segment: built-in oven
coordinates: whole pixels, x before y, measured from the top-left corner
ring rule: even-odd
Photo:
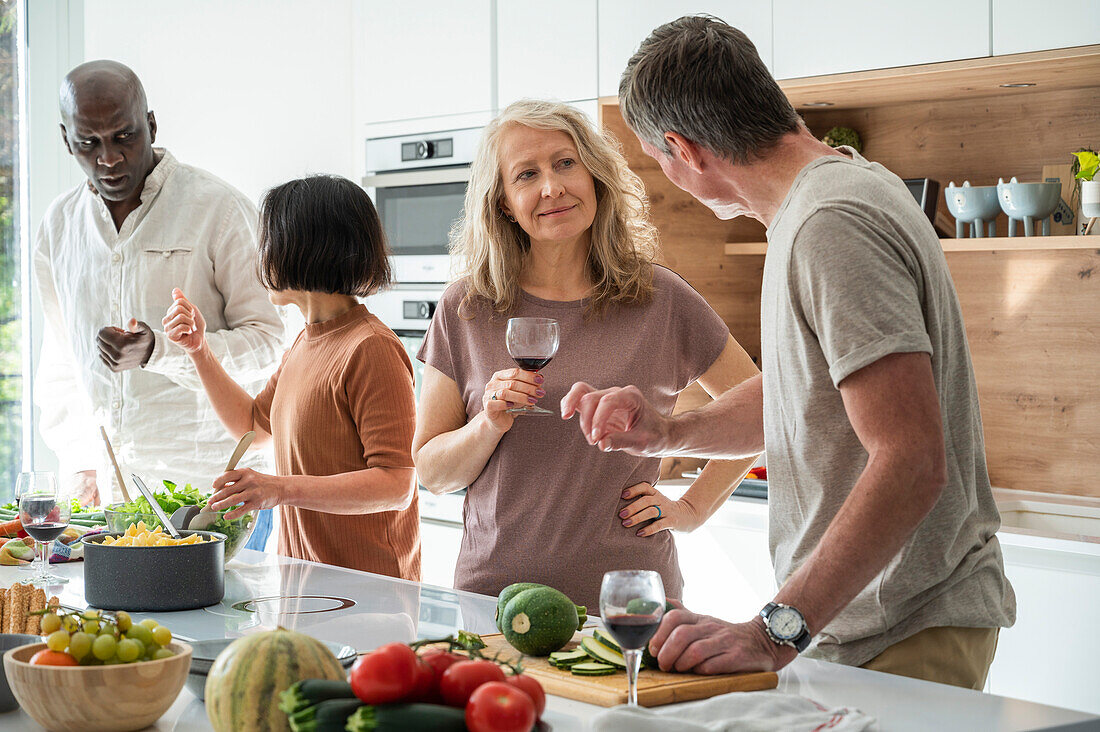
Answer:
[[[362,182],[376,205],[393,255],[396,281],[404,285],[446,282],[452,274],[448,249],[448,235],[453,224],[461,215],[474,152],[481,133],[480,127],[435,133],[368,139],[366,143],[366,174]]]

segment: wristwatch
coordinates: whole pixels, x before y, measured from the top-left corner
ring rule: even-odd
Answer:
[[[801,612],[795,608],[781,603],[770,602],[763,607],[759,614],[764,620],[766,632],[770,639],[777,644],[793,647],[800,653],[807,648],[811,640],[811,636],[804,618]]]

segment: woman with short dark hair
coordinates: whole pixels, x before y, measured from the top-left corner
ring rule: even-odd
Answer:
[[[267,385],[255,399],[233,381],[207,347],[203,316],[177,288],[174,302],[163,321],[168,338],[188,352],[219,418],[235,438],[255,430],[258,444],[273,438],[277,476],[249,470],[231,470],[216,480],[209,507],[215,510],[233,508],[228,519],[250,510],[281,506],[280,554],[412,580],[420,578],[420,537],[414,473],[410,450],[415,420],[411,362],[398,337],[357,301],[390,282],[386,242],[375,207],[362,188],[338,176],[312,176],[276,186],[265,195],[260,212],[260,272],[273,304],[298,306],[307,323]]]

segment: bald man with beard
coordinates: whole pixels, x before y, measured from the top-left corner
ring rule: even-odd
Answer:
[[[115,61],[99,60],[80,65],[67,74],[60,91],[61,140],[88,179],[52,202],[38,232],[33,263],[46,321],[43,350],[35,385],[42,436],[59,457],[63,479],[76,474],[83,503],[107,502],[112,471],[106,468],[98,427],[106,427],[125,472],[135,471],[154,487],[166,479],[206,491],[221,472],[234,446],[213,412],[187,355],[167,339],[159,327],[177,286],[208,315],[210,345],[235,380],[256,390],[274,367],[283,344],[284,324],[259,281],[256,264],[256,208],[246,196],[207,172],[178,162],[165,148],[154,148],[158,126],[140,81],[131,69]],[[253,456],[244,463],[263,468],[262,457]]]

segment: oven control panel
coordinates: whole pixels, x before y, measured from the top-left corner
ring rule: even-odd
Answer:
[[[428,300],[403,300],[402,305],[403,320],[430,320],[435,310],[436,302]]]

